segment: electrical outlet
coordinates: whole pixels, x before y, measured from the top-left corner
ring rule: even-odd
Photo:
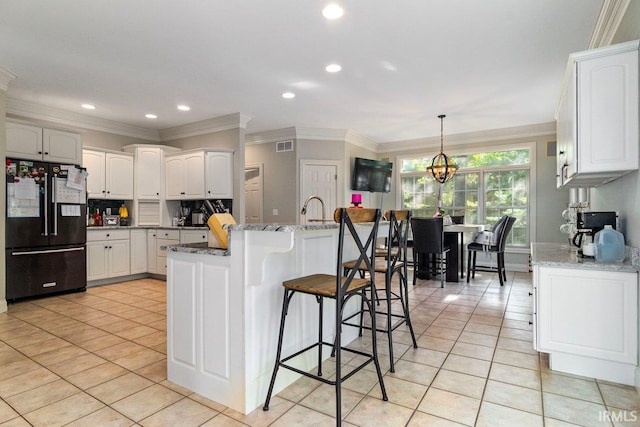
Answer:
[[[273,209],[272,211],[272,215],[274,216],[278,216],[279,214],[278,209]]]

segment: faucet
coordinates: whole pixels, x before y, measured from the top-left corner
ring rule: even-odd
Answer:
[[[318,200],[321,203],[322,207],[322,220],[324,221],[326,220],[325,209],[325,205],[323,201],[320,197],[316,196],[309,196],[304,203],[303,207],[301,211],[301,215],[306,215],[307,207],[309,202],[314,199]]]

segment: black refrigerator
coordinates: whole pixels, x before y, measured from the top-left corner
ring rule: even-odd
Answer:
[[[43,162],[6,158],[6,192],[7,196],[6,213],[6,300],[12,301],[17,299],[69,291],[86,289],[86,173],[76,165]]]

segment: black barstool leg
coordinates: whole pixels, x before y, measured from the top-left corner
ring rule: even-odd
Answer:
[[[503,275],[504,267],[504,259],[502,258],[500,253],[497,254],[498,272],[500,286],[504,286],[504,279]]]
[[[336,406],[336,426],[341,426],[341,384],[342,380],[341,371],[341,328],[342,310],[344,299],[344,297],[340,291],[336,296],[335,332],[334,348],[336,371],[335,376]]]
[[[389,348],[390,362],[390,371],[395,372],[394,364],[393,351],[392,331],[391,326],[392,322],[391,309],[391,281],[392,275],[388,267],[385,276],[385,292],[387,304],[387,336]]]
[[[285,289],[284,297],[283,302],[283,306],[281,316],[280,328],[277,349],[276,360],[269,387],[266,399],[263,408],[264,411],[268,411],[271,397],[275,383],[276,378],[280,362],[283,340],[285,321],[288,309],[290,299],[289,295],[289,291]],[[295,291],[291,291],[291,297],[292,297]]]
[[[402,287],[404,282],[404,291],[400,289],[401,302],[403,309],[405,317],[405,322],[409,328],[413,343],[413,347],[417,349],[417,343],[412,325],[410,318],[409,311],[408,281],[407,279],[406,272],[404,274],[400,274],[399,282]],[[401,296],[404,294],[404,297]]]
[[[472,253],[473,251],[469,249],[468,248],[467,267],[467,275],[466,282],[469,283],[470,279],[470,272],[472,260]]]
[[[323,298],[323,296],[316,297],[318,303],[319,309],[319,324],[318,347],[318,368],[317,375],[322,377],[322,351],[323,343],[322,345],[323,337]]]
[[[367,300],[367,304],[371,318],[372,324],[371,330],[372,332],[372,352],[374,363],[376,370],[381,390],[383,400],[388,402],[388,397],[386,391],[383,380],[377,352],[377,346],[375,320],[375,309],[372,303]],[[373,286],[371,286],[372,290],[373,293]],[[365,298],[364,293],[363,294],[363,298]]]

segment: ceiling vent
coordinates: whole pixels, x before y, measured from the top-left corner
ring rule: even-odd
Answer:
[[[282,152],[293,151],[293,140],[284,140],[286,141],[281,141],[276,143],[276,152]]]

